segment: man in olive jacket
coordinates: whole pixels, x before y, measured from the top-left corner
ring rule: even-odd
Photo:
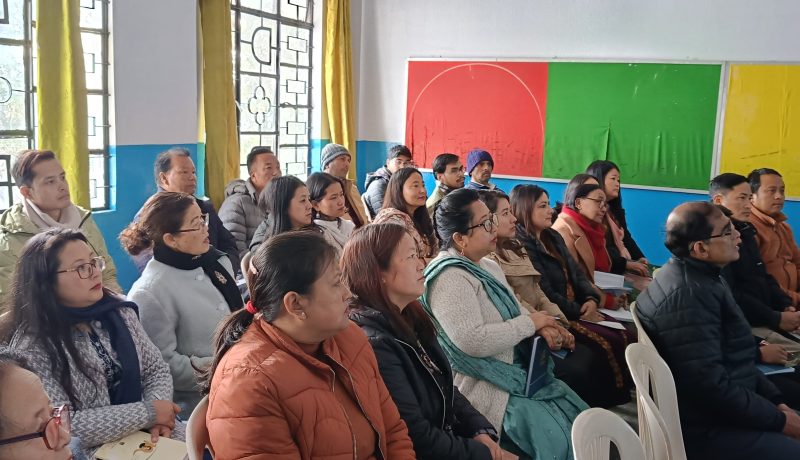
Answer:
[[[94,252],[105,259],[106,267],[102,275],[104,286],[117,292],[121,291],[116,278],[116,270],[113,260],[109,255],[102,234],[91,216],[91,212],[75,205],[71,201],[68,182],[66,181],[64,169],[52,151],[25,150],[18,155],[12,171],[13,176],[22,196],[22,201],[13,205],[0,215],[0,312],[7,299],[19,255],[27,241],[36,234],[54,227],[63,227],[83,231]]]
[[[720,209],[708,202],[689,202],[674,209],[667,220],[665,244],[674,256],[657,273],[653,281],[637,300],[638,311],[643,326],[673,373],[687,455],[689,459],[777,459],[800,458],[800,416],[785,404],[779,391],[756,367],[757,349],[748,324],[720,273],[725,265],[738,259],[739,233]]]

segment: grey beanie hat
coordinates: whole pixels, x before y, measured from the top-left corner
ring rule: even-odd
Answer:
[[[321,155],[321,167],[324,171],[328,164],[338,157],[344,155],[350,156],[350,153],[345,146],[339,144],[329,143],[322,148]]]

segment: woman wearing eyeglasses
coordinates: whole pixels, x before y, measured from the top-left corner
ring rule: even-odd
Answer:
[[[425,308],[434,320],[439,340],[455,372],[454,383],[473,406],[501,431],[500,446],[508,451],[535,459],[554,459],[563,460],[572,458],[570,435],[573,419],[588,406],[567,385],[553,377],[551,360],[545,355],[547,361],[541,388],[529,396],[526,381],[532,348],[531,336],[540,335],[548,342],[568,344],[571,336],[551,315],[522,309],[498,264],[486,257],[496,249],[498,219],[479,198],[476,190],[460,189],[452,192],[440,202],[435,212],[436,228],[442,243],[442,251],[425,269],[425,292],[421,300]]]
[[[53,408],[39,378],[29,370],[23,359],[9,349],[2,348],[0,352],[0,386],[3,390],[0,394],[0,458],[7,460],[66,460],[72,458],[72,453],[68,445],[70,441],[70,414],[68,404]]]
[[[228,313],[242,308],[243,302],[235,281],[230,260],[224,253],[210,246],[208,234],[208,215],[202,213],[193,196],[174,192],[162,192],[153,196],[145,203],[139,220],[129,225],[120,235],[121,244],[132,256],[151,248],[154,256],[128,294],[128,299],[139,305],[142,325],[169,365],[174,387],[174,400],[185,414],[190,414],[202,397],[197,383],[196,372],[208,366],[214,357],[210,339],[217,326]]]
[[[80,439],[82,451],[92,453],[99,445],[117,440],[138,430],[148,429],[156,441],[159,436],[183,437],[183,427],[174,421],[179,409],[172,401],[172,384],[168,367],[140,324],[135,304],[118,297],[102,285],[103,258],[96,257],[82,232],[66,229],[52,229],[32,237],[23,250],[16,269],[10,300],[10,312],[0,327],[0,340],[22,354],[33,372],[39,376],[52,402],[58,405],[69,403],[74,409],[72,416],[72,433]],[[3,385],[3,395],[9,388]]]

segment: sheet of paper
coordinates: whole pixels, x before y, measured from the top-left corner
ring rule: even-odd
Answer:
[[[757,364],[757,368],[765,375],[771,375],[788,373],[792,373],[796,370],[791,367],[787,367],[778,365],[762,364]]]
[[[602,321],[596,322],[584,321],[586,322],[599,325],[613,329],[622,330],[626,330],[625,326],[617,322],[609,321]],[[585,320],[580,320],[583,321]]]
[[[617,290],[625,289],[625,276],[617,275],[610,273],[595,271],[594,274],[594,284],[599,288],[604,290],[608,289]]]
[[[621,309],[615,310],[600,308],[599,311],[616,319],[623,322],[629,322],[633,323],[633,318],[632,314],[629,310]]]

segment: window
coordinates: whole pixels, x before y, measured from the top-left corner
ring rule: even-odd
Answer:
[[[232,39],[240,148],[240,170],[243,178],[247,178],[246,157],[253,146],[269,146],[276,152],[284,174],[291,174],[306,179],[310,149],[312,33],[313,0],[231,0]]]
[[[36,90],[35,0],[0,0],[0,209],[5,209],[20,199],[11,175],[12,154],[24,149],[35,148],[37,121]],[[109,0],[80,0],[80,21],[87,89],[88,119],[88,134],[91,208],[102,209],[108,206],[109,188],[108,184],[109,100],[108,82]]]

